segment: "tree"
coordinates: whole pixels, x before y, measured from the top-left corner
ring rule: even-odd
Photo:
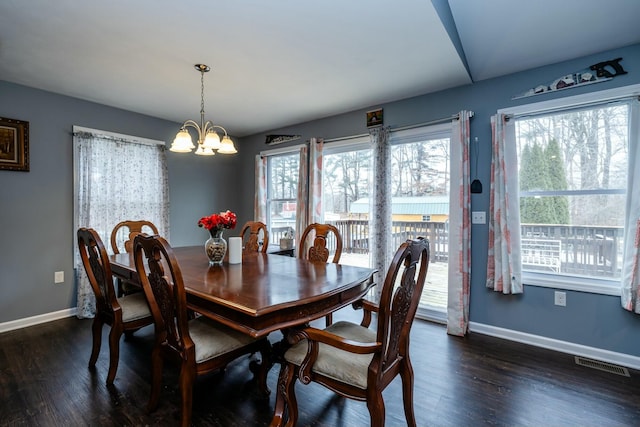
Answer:
[[[546,162],[545,169],[547,177],[548,190],[567,190],[567,181],[564,164],[558,142],[555,138],[550,140],[544,151],[544,158]],[[569,202],[566,196],[551,196],[549,202],[550,212],[552,216],[550,223],[555,224],[569,224]]]

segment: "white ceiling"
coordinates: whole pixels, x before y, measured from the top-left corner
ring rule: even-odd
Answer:
[[[224,127],[234,136],[243,136],[465,84],[640,42],[640,0],[474,0],[320,0],[247,0],[225,1],[203,0],[0,0],[0,79],[178,122],[200,118],[200,75],[192,65],[204,62],[213,68],[205,77],[205,117]]]

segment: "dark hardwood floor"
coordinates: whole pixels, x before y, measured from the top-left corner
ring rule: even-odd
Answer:
[[[462,338],[447,336],[444,326],[416,320],[412,332],[412,359],[415,372],[415,407],[418,426],[640,426],[640,375],[632,370],[630,378],[575,365],[572,356],[477,334]],[[168,426],[177,424],[179,397],[177,390],[177,371],[169,365],[165,370],[164,387],[160,408],[150,415],[145,410],[149,391],[150,351],[153,339],[153,326],[140,330],[130,339],[121,341],[120,363],[114,387],[106,387],[105,382],[108,367],[107,328],[104,335],[102,351],[94,372],[87,368],[91,345],[91,321],[69,318],[46,324],[0,334],[0,426]],[[279,367],[275,366],[269,375],[270,397],[260,395],[251,378],[246,357],[228,366],[227,371],[199,378],[194,389],[193,423],[197,426],[267,426],[271,419]],[[305,386],[298,383],[297,390],[300,411],[299,426],[365,426],[370,423],[365,403],[336,398],[333,393],[315,384]],[[386,426],[405,426],[400,381],[398,377],[384,392],[386,407]]]

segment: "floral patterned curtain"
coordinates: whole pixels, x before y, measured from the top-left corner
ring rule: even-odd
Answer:
[[[266,170],[267,168],[267,156],[256,155],[255,162],[255,188],[254,211],[254,221],[259,221],[267,224],[267,214],[266,210],[267,206]]]
[[[370,229],[370,240],[373,268],[377,269],[380,284],[384,279],[396,248],[392,248],[392,222],[391,171],[391,148],[389,140],[389,127],[371,128],[369,133],[373,149],[373,175],[370,202],[370,210],[372,217],[369,225]],[[381,285],[375,287],[375,300],[379,300]]]
[[[631,102],[629,145],[626,208],[623,263],[621,281],[621,302],[624,309],[640,314],[640,191],[636,188],[640,180],[640,124],[637,118],[640,113],[640,101],[636,99]]]
[[[141,143],[132,138],[103,135],[97,132],[74,132],[74,144],[76,171],[75,227],[90,227],[98,232],[109,253],[113,253],[109,241],[112,229],[119,221],[147,219],[156,225],[160,234],[169,240],[169,207],[168,178],[164,145]],[[76,247],[75,251],[77,278],[77,317],[82,318],[93,317],[95,313],[95,298]]]
[[[472,112],[468,111],[461,111],[457,119],[453,121],[450,144],[451,148],[450,167],[451,182],[450,187],[448,286],[447,332],[453,335],[464,336],[468,329],[471,262],[471,237],[470,214],[471,199],[470,194],[470,164],[469,160],[470,134],[469,126]]]
[[[300,238],[303,232],[310,223],[323,223],[322,192],[323,152],[323,139],[311,138],[308,150],[306,146],[301,149],[300,166],[300,173],[298,185],[298,200],[306,202],[298,204],[296,215],[296,248],[301,251],[306,251],[308,248],[300,246]]]
[[[509,121],[504,114],[491,117],[492,135],[492,154],[489,219],[489,238],[487,276],[486,286],[495,291],[507,294],[518,294],[523,292],[521,259],[520,252],[520,225],[518,163],[515,136],[515,125],[513,120]]]

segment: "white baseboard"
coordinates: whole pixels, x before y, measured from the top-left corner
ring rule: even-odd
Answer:
[[[473,322],[469,322],[469,331],[492,336],[535,346],[566,353],[611,363],[637,370],[640,370],[640,357],[630,355],[568,342],[545,337]]]
[[[6,332],[40,324],[69,317],[75,316],[77,312],[77,307],[70,308],[58,311],[16,320],[2,323],[0,323],[0,333]]]

